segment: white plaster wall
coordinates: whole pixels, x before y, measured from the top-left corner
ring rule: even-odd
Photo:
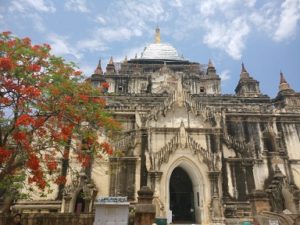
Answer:
[[[97,196],[109,196],[110,176],[109,163],[108,161],[100,160],[96,160],[92,169],[92,180],[94,181],[97,191],[98,191]]]
[[[233,197],[234,197],[234,190],[232,177],[233,177],[231,173],[230,164],[228,163],[226,163],[226,168],[228,176],[227,175],[228,183],[228,191],[230,196]]]
[[[160,128],[164,127],[168,127],[179,128],[181,124],[181,122],[183,122],[185,127],[198,128],[203,128],[203,123],[200,119],[200,118],[195,116],[194,114],[190,112],[190,113],[187,112],[185,107],[180,107],[177,105],[173,105],[172,109],[168,110],[165,116],[161,115],[159,115],[156,121],[152,120],[149,124],[150,127],[160,127]]]
[[[284,126],[285,140],[288,153],[290,159],[300,159],[300,142],[299,137],[298,137],[296,128],[294,124],[287,124]]]
[[[300,187],[300,164],[292,164],[291,166],[292,172],[294,179],[295,184],[299,189]]]
[[[226,145],[223,145],[223,152],[224,158],[236,157],[236,156],[235,152],[231,149],[228,149]]]
[[[169,143],[172,138],[176,135],[178,134],[174,133],[166,133],[168,134],[160,133],[154,133],[153,131],[151,138],[151,148],[152,152],[156,152],[158,151],[167,144]]]
[[[253,168],[253,172],[255,183],[255,188],[258,189],[263,189],[265,178],[266,180],[269,175],[269,173],[267,165],[267,161],[265,160],[264,159],[264,163],[259,163],[254,164]]]

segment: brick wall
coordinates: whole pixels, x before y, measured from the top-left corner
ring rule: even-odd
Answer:
[[[93,225],[94,219],[94,214],[84,214],[64,213],[39,213],[35,214],[22,214],[22,225]],[[11,215],[0,214],[0,225],[13,225],[12,220],[13,220],[13,216]]]

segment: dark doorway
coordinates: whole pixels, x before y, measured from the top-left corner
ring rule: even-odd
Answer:
[[[75,213],[79,214],[84,212],[85,203],[83,198],[84,194],[83,195],[83,190],[81,190],[77,196],[75,205],[74,210]]]
[[[176,167],[172,173],[170,180],[170,184],[169,188],[170,192],[170,209],[172,212],[172,217],[173,223],[195,223],[195,214],[194,199],[193,186],[191,181],[187,173],[180,167]]]

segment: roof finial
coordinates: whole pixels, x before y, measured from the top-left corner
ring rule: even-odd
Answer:
[[[288,83],[287,82],[282,71],[280,69],[280,84],[284,83]]]
[[[242,70],[241,71],[242,73],[245,72],[247,73],[247,71],[245,67],[243,61],[242,64]]]
[[[160,28],[157,26],[155,30],[155,43],[160,43],[161,39],[160,36]]]
[[[285,90],[289,90],[291,89],[287,81],[286,80],[282,71],[280,71],[280,81],[279,90],[281,91]]]
[[[109,64],[113,64],[113,57],[111,55],[109,62]]]
[[[209,57],[208,67],[214,67],[214,66],[210,58]]]
[[[99,59],[98,65],[94,72],[94,74],[101,75],[103,75],[103,71],[101,65],[101,59]]]

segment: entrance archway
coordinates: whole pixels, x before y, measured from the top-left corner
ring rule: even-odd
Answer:
[[[169,185],[170,201],[170,209],[172,212],[172,219],[173,223],[184,223],[182,222],[195,223],[195,210],[193,185],[191,179],[187,173],[184,169],[180,167],[176,167],[173,171],[171,176]]]

